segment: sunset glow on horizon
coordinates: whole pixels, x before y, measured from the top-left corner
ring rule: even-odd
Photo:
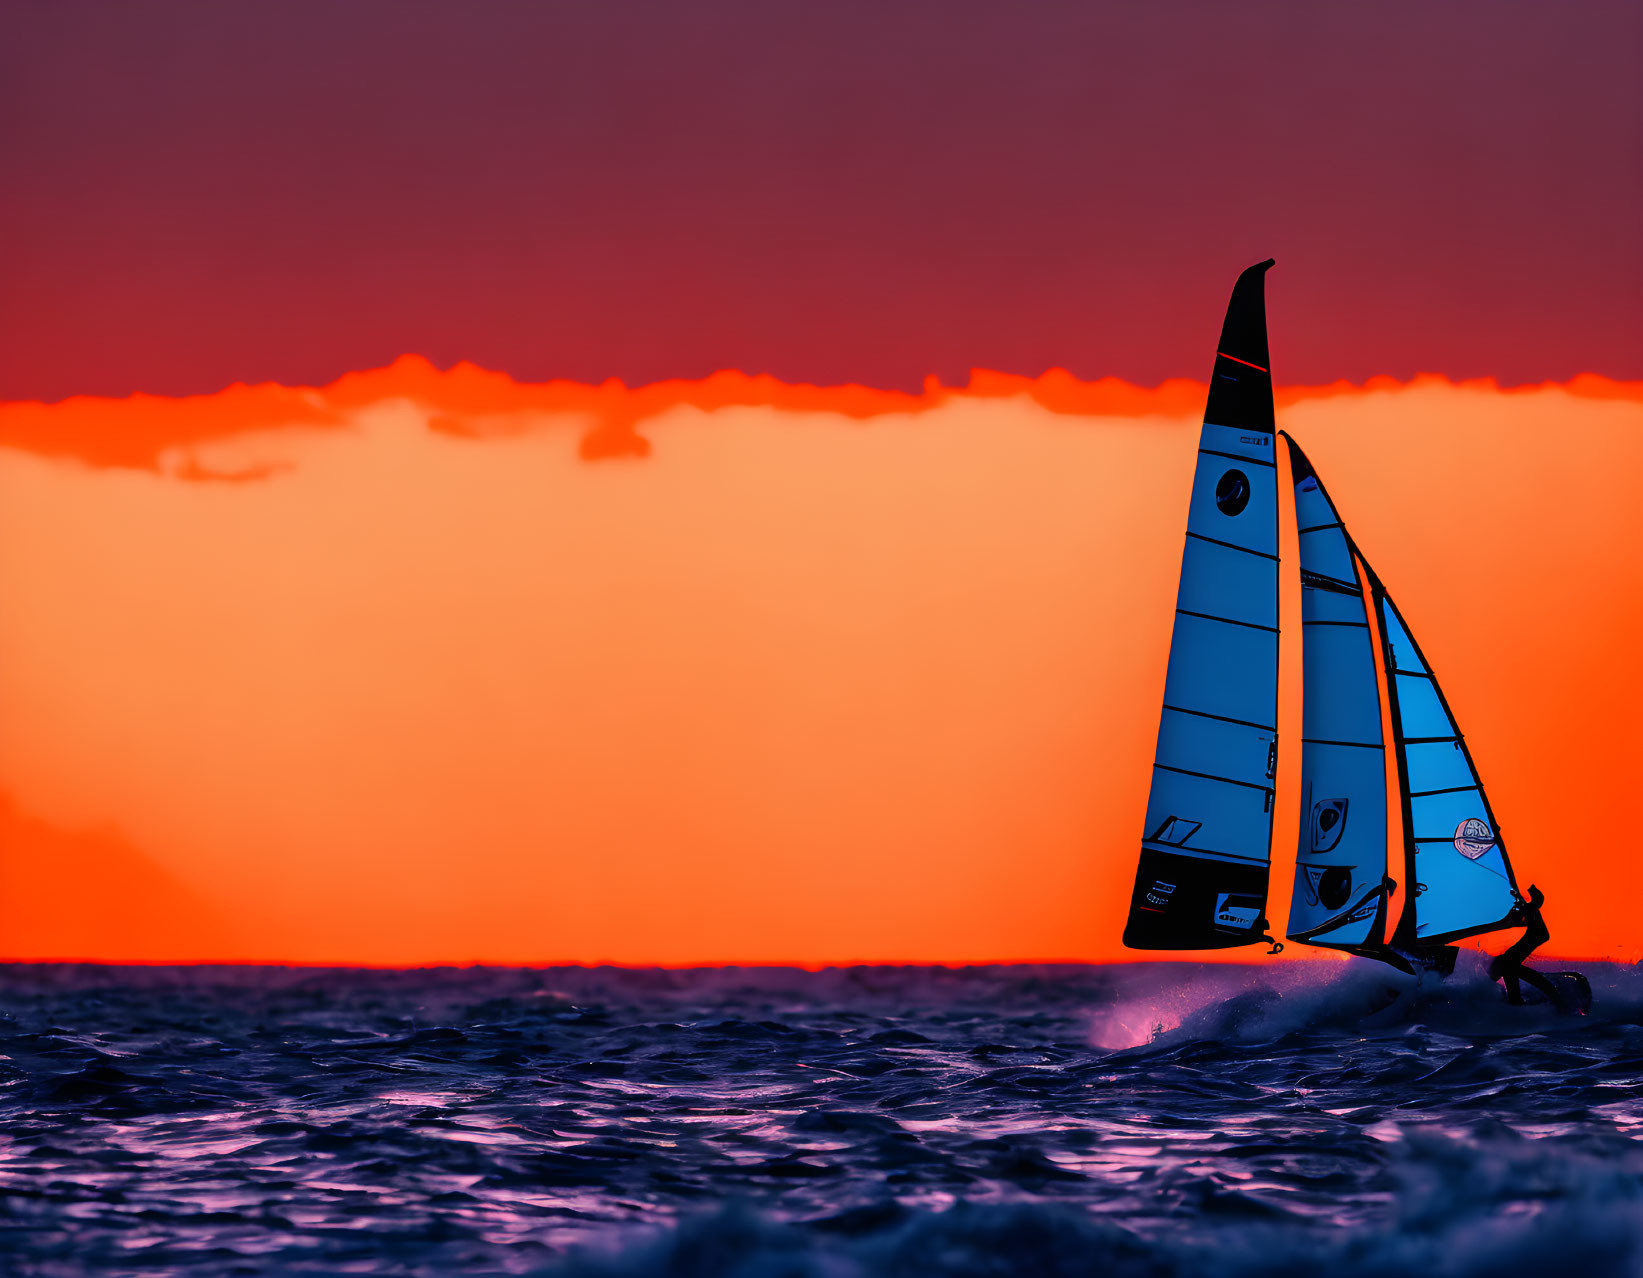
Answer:
[[[1550,1255],[1589,1278],[1643,1263],[1643,938],[1633,802],[1643,770],[1643,236],[1643,4],[1420,4],[827,3],[100,0],[0,1],[0,244],[0,1011],[0,1168],[7,1260],[33,1273],[744,1274],[960,1277],[1058,1271],[1506,1273]]]
[[[802,386],[734,372],[648,385],[516,382],[506,374],[409,358],[320,387],[233,386],[213,396],[0,403],[0,955],[24,959],[328,962],[941,962],[1134,959],[1118,944],[1139,840],[1203,385],[988,374],[920,392]],[[1431,377],[1279,390],[1278,423],[1302,442],[1435,666],[1482,770],[1521,881],[1546,888],[1553,954],[1638,958],[1626,902],[1643,884],[1614,805],[1636,787],[1643,688],[1613,676],[1643,620],[1643,512],[1629,491],[1643,457],[1643,384],[1590,377],[1517,389]],[[1299,632],[1292,526],[1287,527],[1278,819],[1270,916],[1282,926],[1298,808]]]

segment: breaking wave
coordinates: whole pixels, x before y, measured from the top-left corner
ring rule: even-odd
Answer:
[[[1373,961],[1304,960],[1262,967],[1181,963],[1115,968],[1111,1000],[1092,1015],[1091,1044],[1109,1051],[1173,1046],[1190,1041],[1262,1042],[1305,1031],[1380,1032],[1418,1025],[1457,1034],[1510,1036],[1578,1030],[1585,1023],[1638,1023],[1643,1017],[1643,969],[1614,963],[1579,963],[1594,991],[1594,1007],[1584,1016],[1572,1018],[1547,1005],[1511,1006],[1505,1003],[1501,986],[1487,976],[1488,955],[1463,950],[1450,977],[1410,977]],[[1537,961],[1533,966],[1548,970],[1562,965]]]

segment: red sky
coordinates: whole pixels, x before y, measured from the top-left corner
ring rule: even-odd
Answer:
[[[410,360],[321,389],[245,388],[196,401],[88,400],[0,409],[0,949],[13,956],[334,961],[761,961],[1115,959],[1144,803],[1203,388],[980,376],[969,391],[818,391],[739,376],[639,389],[519,385],[504,376]],[[1279,420],[1301,439],[1434,662],[1483,770],[1521,877],[1546,888],[1555,953],[1638,956],[1631,900],[1643,886],[1618,805],[1639,771],[1643,690],[1623,674],[1640,620],[1643,517],[1630,489],[1643,459],[1643,386],[1592,379],[1519,391],[1433,379],[1282,392]],[[1276,923],[1287,900],[1299,753],[1281,754]],[[1298,738],[1298,652],[1288,644],[1282,733]]]
[[[213,0],[0,2],[0,240],[8,249],[0,307],[0,400],[213,392],[237,381],[319,385],[416,351],[443,367],[464,359],[526,381],[697,378],[726,367],[795,381],[918,388],[928,373],[961,384],[973,366],[1035,376],[1052,367],[1149,384],[1203,374],[1204,349],[1238,269],[1273,255],[1274,370],[1295,385],[1425,372],[1522,384],[1577,375],[1643,376],[1643,9],[1629,0],[1387,0],[1370,7],[1283,0],[1141,4],[712,0],[571,4],[402,0],[226,5]]]

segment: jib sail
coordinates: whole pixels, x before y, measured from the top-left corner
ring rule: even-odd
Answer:
[[[1159,734],[1138,869],[1123,943],[1137,949],[1197,949],[1236,946],[1264,940],[1277,755],[1276,718],[1278,641],[1277,493],[1274,419],[1264,304],[1264,274],[1271,260],[1245,270],[1234,286],[1216,356],[1196,465]]]
[[[1395,604],[1371,570],[1370,577],[1383,638],[1389,702],[1403,799],[1406,905],[1393,942],[1399,948],[1418,949],[1513,925],[1518,897],[1516,884],[1499,828],[1462,735],[1430,667]]]
[[[1300,825],[1293,894],[1288,919],[1288,937],[1308,944],[1368,952],[1379,950],[1385,939],[1387,890],[1387,824],[1385,759],[1376,652],[1357,554],[1337,512],[1303,451],[1286,435],[1294,483],[1302,588],[1304,694]]]

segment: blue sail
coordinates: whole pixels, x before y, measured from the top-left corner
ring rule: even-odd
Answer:
[[[1291,940],[1370,953],[1384,945],[1388,888],[1386,872],[1387,848],[1386,766],[1375,646],[1357,553],[1330,498],[1298,444],[1286,435],[1294,483],[1302,586],[1304,688],[1300,828],[1288,931]]]
[[[1439,945],[1475,934],[1516,926],[1517,886],[1500,831],[1468,749],[1435,676],[1398,609],[1371,570],[1371,581],[1383,638],[1389,702],[1402,790],[1407,904],[1393,943],[1408,950]]]
[[[1191,496],[1164,700],[1139,862],[1123,943],[1137,949],[1220,949],[1264,940],[1277,750],[1278,575],[1276,455],[1264,301],[1264,274],[1271,260],[1244,270],[1234,287],[1217,350]]]

